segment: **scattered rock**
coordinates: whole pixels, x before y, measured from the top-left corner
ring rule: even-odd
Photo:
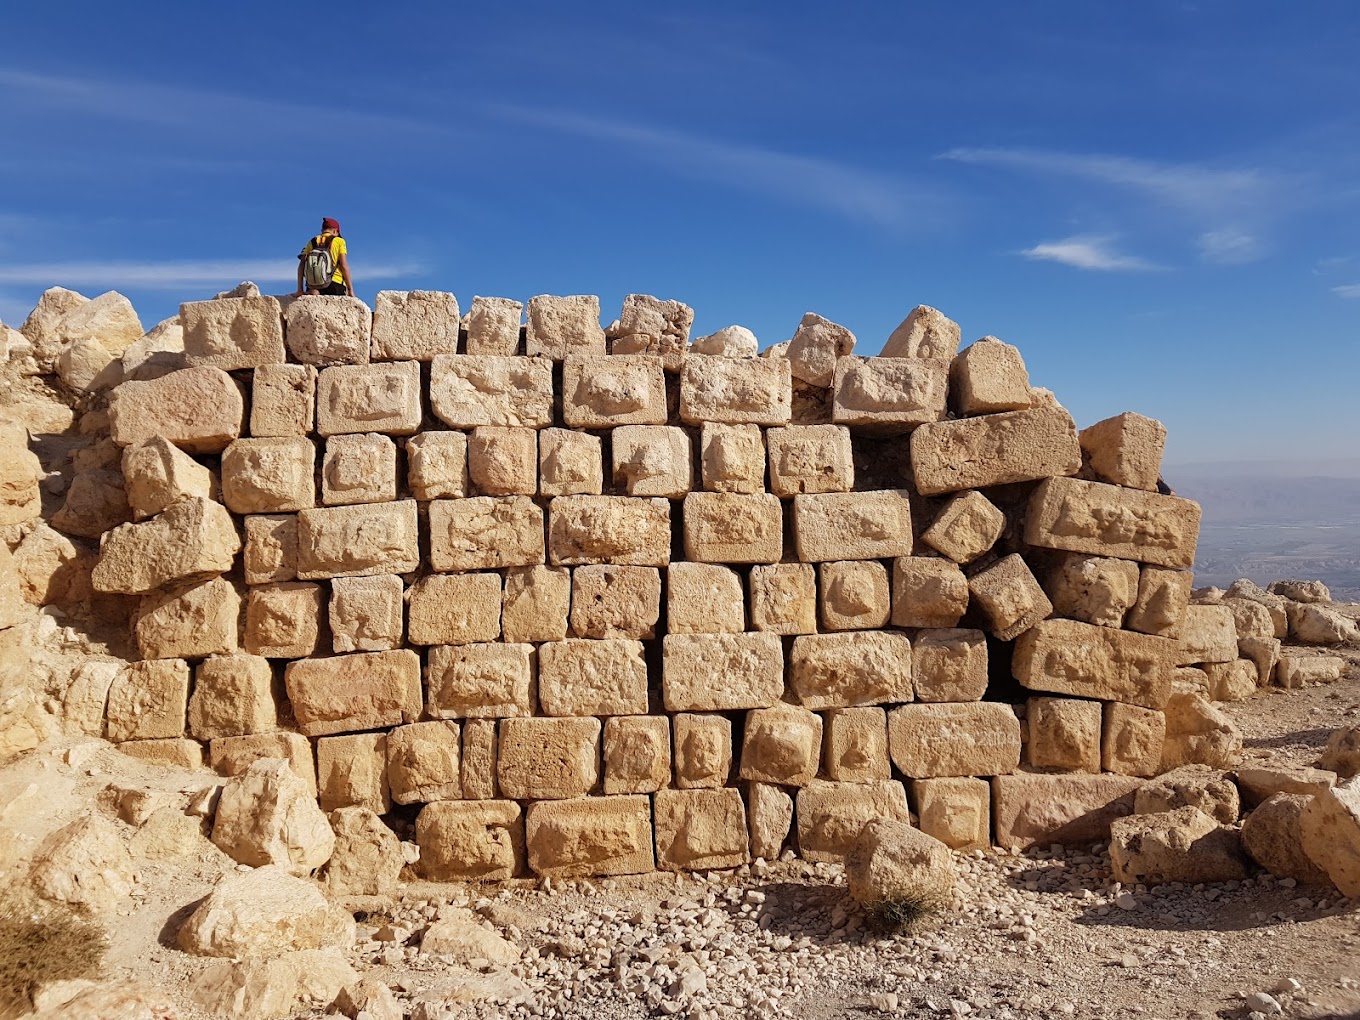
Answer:
[[[1195,806],[1224,825],[1235,825],[1240,811],[1240,799],[1238,789],[1228,773],[1202,765],[1183,766],[1154,779],[1138,790],[1135,796],[1135,813],[1148,814],[1170,811],[1185,806]]]
[[[420,949],[424,953],[449,957],[463,965],[478,959],[497,965],[507,965],[518,960],[521,954],[518,948],[487,927],[469,910],[459,909],[431,924],[421,937]]]
[[[399,839],[379,816],[369,809],[360,807],[345,807],[330,813],[330,824],[335,835],[335,846],[322,879],[332,896],[389,896],[395,893],[400,872],[405,863]]]
[[[845,870],[851,895],[859,904],[870,907],[887,903],[913,904],[925,909],[938,909],[948,902],[958,878],[958,874],[951,850],[942,842],[901,821],[881,817],[866,824],[845,858]]]
[[[240,959],[273,956],[286,951],[335,947],[347,948],[354,942],[355,928],[352,916],[332,906],[315,883],[291,875],[282,868],[269,865],[242,873],[232,873],[223,878],[178,930],[177,943],[184,951],[200,956],[234,957]]]
[[[1276,580],[1267,587],[1268,592],[1299,603],[1330,603],[1332,599],[1329,589],[1321,580]]]
[[[1302,845],[1309,858],[1323,870],[1342,893],[1351,897],[1360,897],[1360,775],[1315,795],[1303,809],[1301,817]]]
[[[302,1011],[327,1009],[335,1003],[342,990],[356,981],[357,975],[337,950],[292,951],[272,959],[253,959],[215,965],[203,971],[189,985],[189,996],[195,1004],[208,1011],[239,1020],[270,1020],[292,1016]]]
[[[1260,866],[1280,878],[1293,878],[1302,883],[1312,885],[1329,885],[1328,875],[1307,855],[1302,842],[1302,814],[1313,796],[1278,792],[1246,816],[1241,829],[1241,838],[1244,849]]]
[[[120,906],[132,890],[134,868],[116,825],[91,812],[55,831],[35,851],[31,880],[35,889],[42,898],[66,903],[87,912],[110,913]]]
[[[1247,876],[1238,833],[1217,823],[1215,819],[1194,807],[1188,806],[1156,814],[1140,814],[1117,820],[1112,826],[1110,851],[1114,876],[1121,882],[1151,885],[1172,882],[1196,883],[1241,880]]]
[[[1360,773],[1360,724],[1352,724],[1338,729],[1331,734],[1319,763],[1321,769],[1333,772],[1343,779],[1353,777]]]
[[[243,774],[232,778],[223,786],[211,839],[218,847],[238,862],[254,866],[276,864],[295,874],[308,874],[328,862],[334,850],[335,836],[324,814],[317,804],[315,793],[282,759],[260,759],[249,766]]]

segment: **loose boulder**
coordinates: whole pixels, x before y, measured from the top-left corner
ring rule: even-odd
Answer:
[[[343,989],[357,980],[356,974],[336,949],[293,951],[272,959],[252,959],[209,967],[191,982],[188,995],[194,1003],[206,1011],[238,1020],[269,1020],[293,1016],[305,1011],[326,1010],[335,1004]]]
[[[1154,814],[1189,806],[1194,806],[1226,826],[1235,824],[1240,812],[1239,790],[1227,772],[1201,765],[1187,765],[1166,773],[1139,789],[1135,796],[1135,813],[1140,814]]]
[[[347,807],[331,812],[330,823],[336,838],[334,851],[326,867],[323,881],[331,895],[348,896],[389,896],[395,893],[400,872],[405,862],[400,841],[390,828],[370,809],[359,807]]]
[[[1333,610],[1320,605],[1292,602],[1286,606],[1290,636],[1304,644],[1333,645],[1360,641],[1360,630],[1355,621]]]
[[[1304,884],[1317,885],[1329,884],[1328,876],[1308,855],[1303,847],[1301,825],[1303,812],[1312,798],[1301,794],[1278,793],[1269,798],[1247,816],[1242,825],[1241,838],[1246,852],[1262,867],[1279,878],[1293,878]]]
[[[866,824],[845,859],[845,869],[851,895],[861,905],[872,907],[882,904],[910,904],[923,909],[937,909],[948,903],[958,878],[957,868],[950,850],[945,844],[902,821],[880,817]]]
[[[1166,738],[1163,746],[1162,767],[1166,770],[1189,764],[1199,764],[1219,768],[1227,767],[1235,761],[1242,748],[1241,735],[1234,723],[1201,693],[1177,692],[1171,695],[1164,708],[1166,720]]]
[[[66,903],[86,913],[112,913],[132,891],[134,867],[115,824],[94,813],[79,818],[51,834],[35,852],[31,880],[36,891],[42,898]]]
[[[1189,806],[1155,814],[1139,814],[1118,820],[1112,824],[1110,851],[1114,877],[1125,884],[1201,883],[1238,880],[1248,877],[1239,835],[1196,807]]]
[[[256,867],[275,864],[294,874],[305,875],[326,863],[334,852],[335,836],[310,787],[281,759],[261,759],[251,764],[244,773],[229,780],[222,789],[211,838],[216,845],[236,861]]]
[[[1360,775],[1314,796],[1300,814],[1303,848],[1308,857],[1323,870],[1342,893],[1350,897],[1360,897]]]
[[[315,883],[292,875],[282,868],[269,865],[248,872],[227,874],[182,925],[177,936],[178,947],[194,955],[246,959],[276,956],[285,951],[347,947],[354,942],[355,928],[352,916],[332,906]]]
[[[507,965],[520,960],[520,949],[483,924],[471,910],[454,908],[428,927],[421,938],[420,948],[422,953],[444,956],[463,964],[480,959],[496,965]]]
[[[1360,724],[1353,724],[1338,729],[1331,734],[1319,763],[1321,769],[1336,773],[1339,778],[1346,779],[1360,774]]]

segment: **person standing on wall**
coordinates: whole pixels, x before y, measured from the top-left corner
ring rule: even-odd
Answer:
[[[347,257],[347,245],[337,220],[328,217],[323,219],[321,233],[309,241],[299,254],[299,263],[297,275],[297,294],[340,296],[351,296],[354,292]]]

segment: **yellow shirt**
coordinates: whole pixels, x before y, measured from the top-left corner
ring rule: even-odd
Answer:
[[[347,247],[345,239],[339,235],[333,235],[330,239],[330,244],[329,248],[335,267],[332,277],[332,282],[344,284],[344,276],[339,265],[340,257],[347,254]],[[304,256],[315,248],[319,248],[324,235],[319,235],[309,241],[300,254],[300,259]]]

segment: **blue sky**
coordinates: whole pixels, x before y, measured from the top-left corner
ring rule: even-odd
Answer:
[[[1130,408],[1168,422],[1169,461],[1352,456],[1360,310],[1358,6],[1339,2],[947,3],[676,3],[359,4],[335,0],[307,9],[266,4],[22,4],[7,10],[0,68],[0,319],[17,326],[47,284],[128,293],[148,327],[179,304],[253,278],[268,290],[289,289],[295,254],[323,214],[342,221],[361,298],[387,287],[452,289],[466,308],[473,294],[599,293],[608,320],[629,291],[682,299],[696,308],[696,333],[743,323],[768,344],[787,339],[807,309],[848,325],[871,354],[914,304],[932,304],[961,322],[966,341],[991,333],[1021,347],[1035,383],[1053,388],[1082,425]]]

